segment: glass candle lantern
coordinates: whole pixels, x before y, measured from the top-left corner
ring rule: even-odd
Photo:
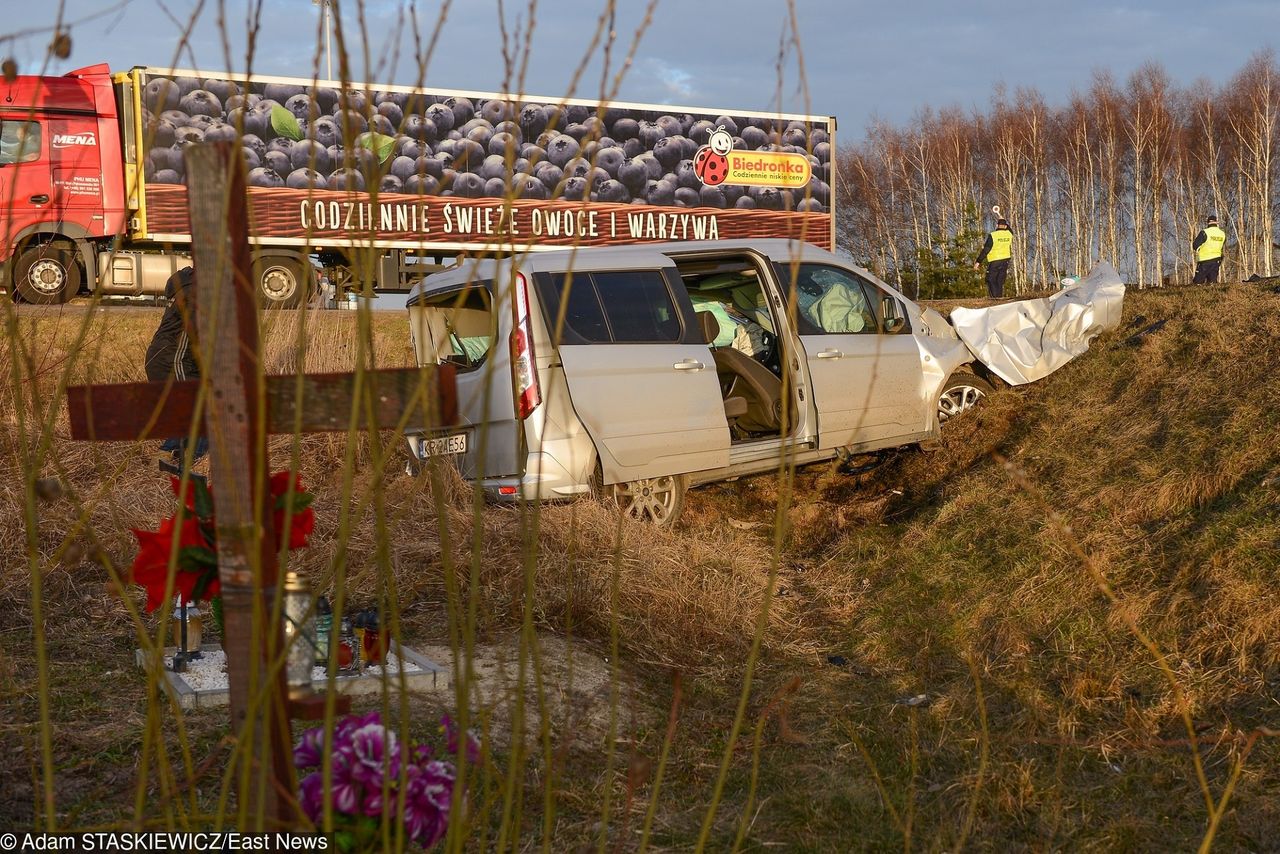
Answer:
[[[184,612],[182,600],[180,595],[176,601],[172,622],[173,632],[173,644],[176,649],[187,651],[189,657],[199,657],[199,653],[202,643],[202,635],[203,615],[195,603],[187,603],[185,610],[186,632],[185,645],[183,641],[183,624]]]
[[[310,588],[296,572],[287,572],[283,585],[284,637],[287,653],[287,668],[286,679],[290,693],[304,692],[310,689],[315,655],[315,630],[310,618],[311,606]]]

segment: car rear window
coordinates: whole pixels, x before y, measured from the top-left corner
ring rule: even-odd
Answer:
[[[475,370],[483,364],[491,348],[496,330],[490,291],[492,282],[470,282],[466,287],[422,295],[411,303],[411,331],[423,362],[452,363],[459,371]]]

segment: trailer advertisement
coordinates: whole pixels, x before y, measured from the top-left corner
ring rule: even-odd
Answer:
[[[297,244],[417,246],[426,242],[456,249],[494,251],[496,243],[553,246],[785,236],[832,248],[831,157],[834,120],[826,117],[712,112],[520,98],[396,87],[336,89],[302,80],[256,79],[249,82],[148,71],[139,78],[146,232],[153,239],[184,239],[188,232],[182,148],[200,140],[240,141],[244,152],[255,237]]]

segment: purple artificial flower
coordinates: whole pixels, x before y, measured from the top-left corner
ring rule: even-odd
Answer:
[[[387,729],[379,722],[370,722],[350,734],[351,755],[351,777],[368,789],[382,789],[384,773],[393,778],[398,778],[400,749],[395,733]]]
[[[453,768],[448,763],[432,760],[422,764],[411,767],[405,802],[404,819],[406,829],[410,837],[423,848],[429,848],[443,837],[446,830],[454,780]]]
[[[341,757],[335,756],[332,769],[332,783],[331,794],[333,801],[333,806],[336,811],[349,816],[355,816],[362,799],[362,793],[358,781],[354,779],[351,766]]]
[[[395,733],[382,724],[379,712],[374,711],[362,716],[349,716],[336,724],[333,733],[329,798],[336,816],[346,819],[379,818],[387,806],[398,802],[402,756],[408,761],[404,811],[401,819],[411,840],[428,849],[445,836],[456,781],[456,769],[451,762],[434,759],[433,749],[427,744],[400,743]],[[301,780],[299,802],[304,813],[316,824],[323,820],[326,796],[322,771],[324,756],[324,728],[316,728],[304,732],[294,750],[294,762],[299,769],[317,768]],[[451,754],[459,749],[459,729],[447,715],[440,722]],[[466,733],[467,761],[479,762],[479,741],[471,731]]]
[[[304,812],[314,824],[319,824],[323,816],[323,782],[321,773],[316,771],[303,778],[300,784],[300,804]]]
[[[322,753],[324,742],[324,728],[316,727],[304,732],[294,750],[293,754],[295,767],[301,769],[319,766],[322,761]]]
[[[441,719],[441,727],[446,736],[446,746],[450,755],[456,756],[459,747],[458,738],[458,727],[449,715],[445,714]],[[468,730],[466,734],[467,741],[466,752],[468,764],[478,764],[480,757],[480,743],[473,730]]]
[[[371,724],[381,724],[380,711],[374,710],[363,716],[349,715],[338,723],[335,728],[335,744],[341,741],[345,745],[349,740],[351,734],[360,729]]]
[[[350,779],[350,771],[344,762],[335,762],[333,766],[331,791],[332,805],[335,812],[349,816],[355,816],[361,803],[361,794],[359,786]],[[323,773],[319,769],[304,777],[300,784],[300,804],[310,820],[317,825],[322,821],[325,803]]]
[[[380,817],[382,812],[383,802],[381,787],[367,792],[361,807],[363,814],[370,817]],[[394,795],[395,789],[395,785],[393,782],[390,792]]]

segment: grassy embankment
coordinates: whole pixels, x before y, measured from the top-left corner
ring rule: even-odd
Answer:
[[[608,834],[633,840],[642,825],[679,672],[679,713],[654,821],[652,841],[684,848],[698,838],[733,721],[761,600],[776,564],[775,593],[723,801],[708,829],[711,848],[727,848],[742,829],[753,847],[780,842],[815,849],[1073,847],[1195,848],[1232,790],[1215,837],[1222,848],[1266,849],[1280,826],[1280,297],[1258,285],[1129,294],[1124,322],[1134,327],[1103,337],[1088,354],[1042,382],[996,394],[982,411],[957,420],[933,454],[909,453],[858,482],[818,467],[789,479],[762,476],[691,493],[684,522],[673,533],[626,527],[615,550],[614,523],[605,509],[590,504],[546,508],[538,516],[535,596],[527,615],[544,638],[568,632],[606,653],[615,633],[626,678],[617,682],[621,738],[612,758],[602,746],[604,728],[579,725],[598,715],[601,697],[566,694],[595,709],[556,714],[550,752],[556,814],[548,825],[559,843],[597,838],[606,792],[612,793]],[[119,565],[132,558],[128,527],[152,525],[170,508],[148,448],[76,445],[58,438],[41,474],[60,473],[71,497],[40,506],[44,629],[54,665],[45,695],[61,826],[124,821],[135,814],[141,733],[161,719],[170,750],[177,750],[170,713],[147,708],[143,676],[130,666],[136,624],[112,592],[102,558]],[[446,524],[435,525],[430,487],[386,464],[384,563],[394,578],[412,642],[447,639],[445,572],[456,560],[464,597],[476,597],[479,641],[514,650],[524,592],[527,548],[520,513],[486,508],[476,522],[465,487],[449,482],[443,496]],[[32,656],[30,563],[22,523],[21,457],[12,383],[0,397],[0,691],[5,692],[1,736],[12,761],[0,772],[0,815],[29,823],[42,782],[39,687]],[[335,575],[345,436],[311,437],[301,442],[303,479],[317,492],[318,536],[300,563],[322,585]],[[142,353],[156,316],[147,312],[103,312],[94,318],[73,373],[101,382],[140,378]],[[80,326],[76,314],[23,315],[22,338],[32,344],[36,382],[19,388],[46,401],[72,354],[68,343]],[[378,541],[368,508],[346,538],[347,589],[369,598],[377,587]],[[344,369],[358,348],[347,316],[317,318],[308,370]],[[542,839],[542,792],[548,771],[538,745],[525,776],[524,835]],[[217,754],[225,718],[216,711],[184,715],[185,732],[196,760]],[[401,315],[379,321],[375,348],[380,365],[408,359]],[[378,490],[365,438],[351,450],[356,499]],[[291,369],[291,328],[269,332],[271,370]],[[143,814],[163,819],[153,764]],[[487,718],[502,766],[501,705]],[[501,808],[500,791],[476,798],[482,810]],[[1127,345],[1129,335],[1160,319],[1164,327]],[[422,722],[444,701],[421,700]]]

